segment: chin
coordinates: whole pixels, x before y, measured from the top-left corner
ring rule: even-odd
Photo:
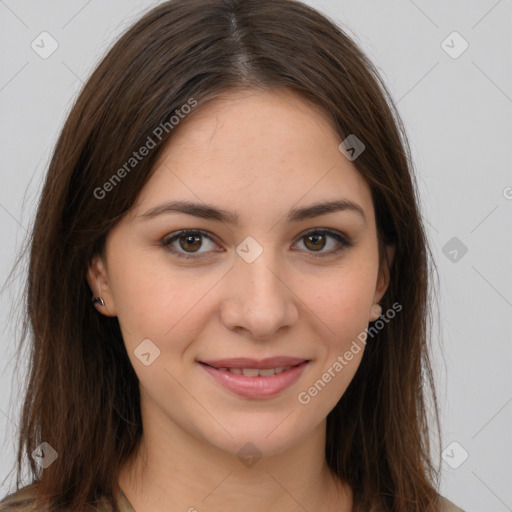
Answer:
[[[281,454],[301,442],[308,434],[304,429],[304,422],[300,431],[294,430],[295,422],[290,421],[293,413],[287,418],[281,409],[279,414],[267,415],[259,420],[254,418],[254,412],[252,413],[253,419],[236,422],[228,422],[219,418],[216,419],[225,427],[229,434],[219,425],[214,434],[210,426],[202,432],[202,437],[210,444],[221,450],[239,458],[248,457],[267,457]]]

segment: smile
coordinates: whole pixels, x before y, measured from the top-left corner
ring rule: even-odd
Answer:
[[[217,367],[203,362],[199,362],[200,366],[213,380],[217,384],[237,395],[246,398],[255,398],[253,399],[272,397],[284,391],[291,386],[299,379],[309,362],[308,360],[300,360],[300,362],[293,365],[269,367],[265,368],[240,366],[225,366]],[[260,365],[268,367],[268,363]]]
[[[264,369],[252,368],[215,368],[221,371],[227,371],[237,375],[243,375],[247,377],[259,377],[257,376],[265,377],[269,377],[289,370],[294,366],[289,366],[285,367],[280,367]]]

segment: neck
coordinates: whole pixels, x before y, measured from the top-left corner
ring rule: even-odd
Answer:
[[[143,438],[132,460],[121,469],[118,483],[136,512],[154,512],[163,510],[199,512],[206,509],[210,511],[241,510],[248,512],[259,512],[263,510],[270,512],[317,510],[349,512],[352,508],[352,494],[350,488],[331,474],[325,460],[325,419],[311,434],[298,445],[285,452],[272,456],[242,460],[196,437],[167,421],[164,428],[155,421],[145,422]]]

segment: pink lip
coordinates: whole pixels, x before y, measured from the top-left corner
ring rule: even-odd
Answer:
[[[215,360],[198,361],[200,362],[216,368],[243,368],[264,369],[280,367],[295,366],[307,360],[306,359],[286,356],[279,356],[275,357],[271,357],[260,360],[249,358],[235,358]]]
[[[227,389],[240,396],[247,398],[264,398],[273,396],[283,391],[297,381],[302,374],[309,361],[298,359],[299,363],[287,370],[273,376],[264,377],[260,376],[256,377],[251,377],[232,373],[227,370],[220,370],[204,363],[200,362],[200,366],[220,384]],[[244,360],[225,360],[220,362],[229,362],[237,361],[237,366],[222,366],[225,368],[255,368],[266,369],[264,366],[239,366],[238,362]],[[270,368],[278,366],[290,366],[290,364],[276,364],[274,363],[266,368]]]

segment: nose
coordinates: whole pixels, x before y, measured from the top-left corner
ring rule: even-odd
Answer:
[[[221,304],[220,310],[221,320],[225,327],[231,330],[247,331],[253,339],[262,340],[274,338],[281,329],[289,328],[297,322],[299,315],[297,304],[298,299],[293,290],[293,285],[283,269],[268,251],[264,251],[254,262],[248,263],[241,258],[237,259],[224,284],[225,288],[224,299]]]

